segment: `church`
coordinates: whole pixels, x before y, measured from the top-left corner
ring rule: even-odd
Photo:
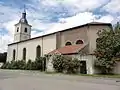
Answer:
[[[95,57],[93,54],[94,51],[96,47],[97,32],[100,30],[113,28],[111,27],[113,26],[109,23],[93,22],[78,26],[69,28],[64,30],[48,34],[32,38],[31,37],[31,30],[32,26],[30,25],[29,24],[26,18],[26,12],[24,12],[23,11],[22,16],[17,24],[15,24],[14,42],[8,45],[7,57],[7,61],[16,60],[24,60],[28,61],[29,59],[31,60],[35,60],[36,56],[37,57],[43,56],[47,54],[53,55],[51,54],[59,54],[66,55],[78,58],[83,64],[82,68],[84,72],[84,70],[86,70],[86,74],[91,74],[95,73],[94,67],[93,65],[95,58]],[[120,65],[119,67],[116,68],[120,68]],[[117,69],[116,72],[118,72]],[[120,74],[120,71],[119,72]]]

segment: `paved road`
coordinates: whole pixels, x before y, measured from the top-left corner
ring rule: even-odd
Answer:
[[[118,81],[120,80],[120,79],[111,79],[95,78],[90,77],[76,76],[60,75],[56,75],[46,74],[38,72],[19,71],[12,71],[4,70],[0,70],[0,90],[120,90],[120,82],[115,82]]]

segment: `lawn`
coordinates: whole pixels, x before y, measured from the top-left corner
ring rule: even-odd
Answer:
[[[89,74],[66,74],[53,72],[44,72],[47,74],[57,74],[66,75],[70,75],[81,76],[92,77],[96,77],[109,78],[120,78],[120,74],[110,75],[106,75],[94,74],[93,75]]]

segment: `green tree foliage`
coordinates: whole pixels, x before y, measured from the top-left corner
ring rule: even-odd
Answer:
[[[101,71],[101,73],[107,74],[111,73],[111,72],[114,68],[116,64],[116,60],[115,58],[120,55],[120,27],[119,29],[120,25],[118,22],[117,24],[114,29],[115,30],[109,29],[111,30],[103,30],[99,32],[98,33],[98,37],[96,41],[96,46],[95,55],[97,59],[95,62],[95,66]]]
[[[78,71],[78,67],[79,69],[80,64],[79,60],[75,58],[74,59],[71,57],[60,55],[55,55],[53,59],[53,65],[54,69],[58,72],[72,73],[77,73]]]

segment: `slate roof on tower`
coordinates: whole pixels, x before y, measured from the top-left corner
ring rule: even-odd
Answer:
[[[22,11],[22,15],[18,23],[16,24],[15,25],[15,26],[21,23],[26,24],[32,27],[33,26],[29,25],[26,17],[26,12],[25,9],[23,13]]]

